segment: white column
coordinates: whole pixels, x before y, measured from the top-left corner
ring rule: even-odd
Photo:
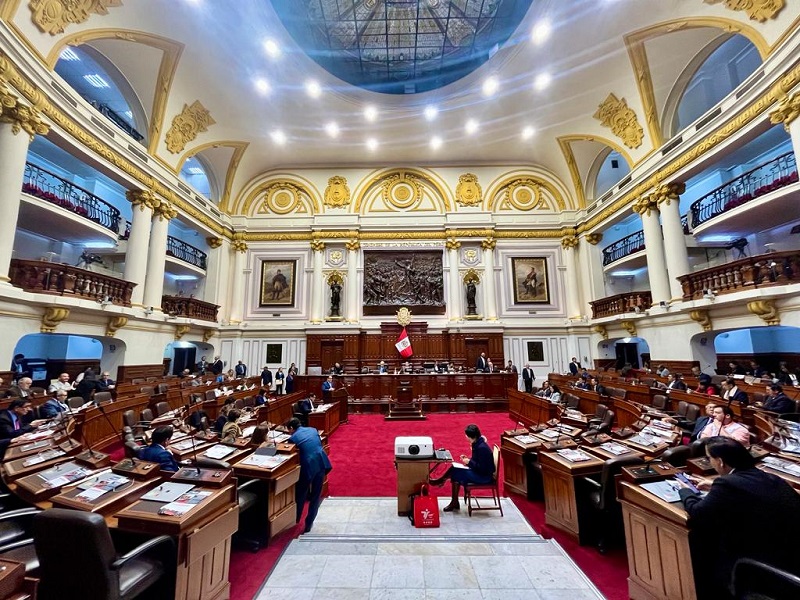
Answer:
[[[152,307],[155,311],[160,311],[162,302],[169,219],[176,217],[176,211],[166,201],[161,201],[155,206],[152,224],[145,282],[144,299],[143,303],[145,307]]]
[[[148,264],[148,251],[150,240],[153,211],[157,201],[153,192],[146,190],[129,190],[126,195],[132,206],[132,218],[130,232],[127,244],[124,274],[124,279],[135,284],[131,298],[132,304],[142,306],[144,301],[145,283]]]
[[[569,235],[562,238],[561,242],[566,272],[566,305],[567,317],[570,319],[580,319],[582,315],[581,312],[582,307],[580,297],[580,287],[577,269],[577,259],[576,254],[579,241],[577,237],[573,235]]]
[[[446,247],[448,251],[449,285],[449,321],[458,321],[462,316],[462,286],[459,274],[459,250],[462,244],[453,238],[449,238],[446,243]]]
[[[316,324],[322,323],[323,317],[323,302],[327,287],[323,277],[323,266],[325,243],[320,240],[313,240],[311,244],[313,259],[313,270],[311,290],[311,323]]]
[[[358,262],[360,243],[358,239],[354,239],[346,242],[347,256],[347,280],[346,295],[345,299],[346,303],[345,318],[348,323],[357,323],[359,320],[359,307],[361,300],[361,296],[358,291]]]
[[[219,306],[218,317],[220,321],[229,319],[229,304],[228,299],[230,264],[230,243],[226,238],[206,238],[209,246],[203,300]]]
[[[9,269],[12,256],[20,203],[21,193],[29,144],[36,134],[43,135],[49,131],[49,126],[42,122],[37,110],[18,103],[18,98],[6,90],[0,81],[0,215],[0,241],[0,284],[9,285]]]
[[[670,290],[672,300],[678,301],[682,299],[683,293],[682,287],[677,278],[690,272],[690,270],[684,232],[680,217],[679,202],[680,195],[685,191],[685,183],[672,183],[662,186],[657,192],[657,203],[660,213]]]
[[[648,269],[648,276],[653,304],[657,304],[663,301],[669,301],[671,295],[666,265],[666,261],[658,210],[650,196],[639,199],[634,205],[634,210],[641,215],[643,226],[643,231]]]
[[[243,240],[233,240],[231,247],[233,254],[233,266],[231,274],[231,289],[230,316],[229,320],[231,324],[237,324],[241,322],[243,318],[244,306],[245,301],[244,297],[245,281],[246,276],[245,271],[248,246]]]
[[[497,241],[493,238],[488,238],[482,242],[484,269],[484,275],[483,282],[485,294],[484,300],[486,316],[486,320],[493,321],[497,320],[496,296],[493,252]]]
[[[592,301],[597,300],[605,296],[605,288],[604,275],[602,261],[602,249],[600,246],[603,236],[601,233],[585,234],[585,239],[587,243],[580,247],[580,253],[582,266],[586,271],[587,285],[584,289],[584,314],[591,315],[591,308],[588,303]]]

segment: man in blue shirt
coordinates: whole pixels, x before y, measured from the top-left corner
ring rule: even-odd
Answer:
[[[179,466],[173,455],[167,448],[168,443],[173,434],[173,428],[170,426],[162,426],[154,429],[151,439],[151,444],[145,448],[140,453],[140,458],[146,461],[159,463],[162,471],[175,472],[179,471]]]
[[[461,454],[460,461],[467,469],[452,466],[440,477],[429,482],[433,485],[442,485],[450,478],[452,485],[451,502],[443,510],[447,512],[459,510],[459,502],[458,495],[460,486],[467,483],[486,484],[493,482],[495,467],[493,454],[491,449],[482,435],[477,425],[471,424],[465,428],[465,434],[472,447],[472,458]]]
[[[298,418],[291,418],[286,426],[292,434],[288,442],[296,445],[299,455],[301,469],[298,481],[295,488],[297,510],[296,517],[296,523],[300,522],[306,499],[310,502],[305,522],[304,532],[307,533],[311,530],[321,502],[321,494],[325,476],[332,468],[330,461],[322,446],[320,437],[316,429],[308,427],[302,427]]]

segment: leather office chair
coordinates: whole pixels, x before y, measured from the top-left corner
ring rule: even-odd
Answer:
[[[733,597],[737,600],[781,600],[787,598],[800,598],[800,577],[765,563],[753,559],[743,558],[737,561],[733,567],[732,580]]]
[[[688,446],[675,446],[664,451],[660,457],[662,461],[667,462],[676,467],[681,467],[685,466],[688,459],[692,457],[692,449]]]
[[[43,397],[47,395],[45,388],[39,387],[32,387],[30,388],[29,389],[29,396],[36,398],[37,397]]]
[[[73,397],[67,399],[67,405],[72,409],[77,409],[81,407],[85,402],[82,397]]]
[[[146,382],[146,379],[144,378],[133,378],[131,381],[131,383],[135,385],[142,384]]]
[[[159,394],[166,394],[169,390],[169,385],[165,383],[161,383],[156,386],[156,392]]]
[[[39,562],[34,545],[33,534],[33,517],[40,512],[37,508],[29,507],[10,511],[0,514],[0,559],[6,559],[24,563],[27,576],[35,576],[39,566]]]
[[[205,400],[212,400],[216,399],[216,395],[215,390],[206,390],[204,394]]]
[[[144,440],[144,433],[148,426],[136,419],[133,409],[124,411],[122,416],[123,424],[123,432],[126,427],[130,429],[135,440]]]
[[[668,399],[666,395],[662,394],[654,394],[652,402],[652,407],[664,413],[667,409],[668,403]]]
[[[690,452],[690,458],[696,458],[705,456],[705,446],[708,439],[699,439],[694,441],[689,444]]]
[[[603,416],[602,420],[598,421],[594,420],[590,420],[589,431],[593,433],[609,433],[613,426],[615,418],[615,411],[611,410],[607,410]]]
[[[485,484],[477,484],[469,483],[463,485],[465,502],[467,506],[469,516],[471,516],[473,511],[495,510],[499,510],[502,518],[503,512],[499,490],[499,468],[500,450],[496,443],[493,447],[493,457],[495,469],[492,482]],[[487,500],[491,497],[493,504],[492,506],[480,506],[480,499]],[[476,496],[475,492],[483,493]],[[487,492],[492,495],[486,495]]]
[[[303,426],[308,426],[308,420],[307,415],[300,410],[300,406],[299,402],[292,403],[292,413],[293,417],[298,418]]]
[[[99,404],[103,402],[108,402],[112,400],[112,396],[111,392],[107,391],[103,391],[94,393],[93,399],[95,403]]]
[[[580,399],[579,397],[573,394],[569,393],[565,393],[563,396],[567,408],[573,409],[577,410],[579,405]]]
[[[144,447],[136,441],[133,431],[130,427],[126,426],[122,428],[125,456],[128,458],[139,458],[139,452]]]
[[[174,593],[173,577],[175,548],[171,536],[161,536],[151,539],[122,556],[117,553],[104,517],[98,514],[80,511],[54,508],[42,512],[34,518],[34,536],[36,551],[40,561],[40,574],[39,597],[43,600],[82,600],[90,598],[100,600],[126,600],[134,598],[146,590],[148,597],[157,598]],[[64,540],[68,541],[81,552],[65,552]],[[161,590],[150,589],[157,583]]]
[[[602,421],[609,409],[605,404],[598,404],[594,415],[588,419],[588,424],[590,427],[599,423]]]
[[[243,399],[239,399],[235,400],[234,405],[237,410],[241,410],[244,408],[245,404]]]
[[[153,411],[148,408],[141,410],[140,417],[140,422],[147,423],[148,427],[153,418]]]
[[[251,407],[255,406],[255,397],[253,396],[249,396],[245,398],[244,399],[244,406],[247,407]]]
[[[155,413],[157,417],[165,414],[170,411],[170,407],[168,403],[164,401],[160,401],[155,404]]]
[[[144,386],[140,388],[140,392],[145,395],[149,396],[153,396],[155,393],[155,388],[152,386]]]

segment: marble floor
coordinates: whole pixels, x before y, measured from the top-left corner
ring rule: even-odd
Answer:
[[[326,498],[323,503],[313,530],[290,543],[257,596],[256,600],[278,599],[307,600],[466,600],[518,600],[595,599],[603,597],[556,543],[537,536],[511,501],[503,499],[504,517],[494,510],[469,516],[464,508],[457,513],[441,513],[441,528],[417,529],[404,517],[396,516],[396,498]],[[440,498],[440,509],[450,499]]]

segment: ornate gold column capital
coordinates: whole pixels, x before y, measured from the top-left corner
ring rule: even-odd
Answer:
[[[602,339],[607,340],[609,336],[609,335],[605,326],[603,325],[596,325],[592,328],[595,333],[596,333],[600,335]]]
[[[223,239],[219,237],[207,237],[206,240],[210,248],[215,249],[221,247],[223,243]]]
[[[133,189],[126,191],[126,197],[131,204],[133,208],[139,207],[139,209],[143,211],[145,207],[152,209],[154,209],[159,202],[154,192],[150,190]]]
[[[208,329],[204,330],[202,338],[204,342],[208,342],[217,332],[217,330],[213,329]]]
[[[689,316],[692,320],[696,322],[702,327],[703,331],[711,331],[713,327],[710,315],[708,310],[700,309],[690,311]]]
[[[231,247],[234,252],[246,253],[248,249],[248,244],[244,240],[240,239],[236,239],[231,243]]]
[[[12,125],[12,132],[15,136],[21,131],[25,131],[29,136],[32,142],[36,135],[45,135],[50,131],[50,126],[42,120],[41,114],[36,108],[20,103],[18,97],[12,93],[6,86],[0,83],[0,122],[4,123],[8,123]]]
[[[603,233],[591,233],[585,235],[585,238],[588,243],[592,245],[596,245],[602,241],[603,237]]]
[[[446,241],[445,246],[447,250],[457,250],[461,248],[462,243],[454,238],[448,238]]]
[[[770,113],[770,119],[771,123],[776,124],[783,123],[786,130],[789,131],[790,124],[800,115],[800,92],[796,92],[790,96],[786,94],[779,102],[777,108]]]
[[[110,318],[107,324],[106,332],[106,336],[111,337],[115,335],[118,330],[126,326],[128,322],[128,317],[124,316],[116,316]]]
[[[652,196],[648,195],[649,196],[643,196],[636,200],[632,206],[632,209],[637,213],[642,216],[650,216],[651,211],[657,211],[657,204],[653,201]]]
[[[180,340],[184,335],[190,331],[192,325],[185,324],[176,326],[175,336],[175,340]]]
[[[351,239],[346,242],[345,245],[347,251],[357,251],[360,247],[360,241],[357,239]]]
[[[317,239],[310,241],[311,250],[316,252],[320,252],[324,251],[325,247],[325,242],[321,240]]]
[[[78,2],[71,0],[31,0],[28,5],[32,13],[31,18],[34,23],[43,33],[47,33],[53,36],[63,33],[66,27],[71,24],[81,24],[88,20],[91,15],[107,15],[109,8],[122,6],[122,0],[85,0]]]
[[[579,244],[579,238],[574,235],[568,235],[561,238],[561,245],[563,249],[577,248]]]
[[[156,197],[156,203],[154,207],[154,214],[158,216],[159,219],[169,221],[177,216],[177,210],[170,203],[165,200],[161,200]]]
[[[57,328],[59,324],[69,316],[70,312],[70,308],[57,307],[51,306],[46,308],[41,320],[41,325],[40,329],[41,333],[53,333]]]
[[[492,237],[487,238],[481,242],[481,248],[485,250],[494,250],[496,246],[496,239]]]
[[[671,182],[673,183],[664,184],[656,188],[650,197],[652,202],[653,202],[657,205],[665,204],[670,205],[671,201],[679,202],[680,195],[684,193],[686,188],[685,183],[681,182]]]
[[[768,299],[749,302],[747,306],[749,312],[757,316],[765,322],[765,324],[773,326],[780,324],[780,318],[778,310],[773,299]]]
[[[637,331],[635,323],[631,321],[625,320],[620,323],[621,327],[632,337],[637,337]]]

